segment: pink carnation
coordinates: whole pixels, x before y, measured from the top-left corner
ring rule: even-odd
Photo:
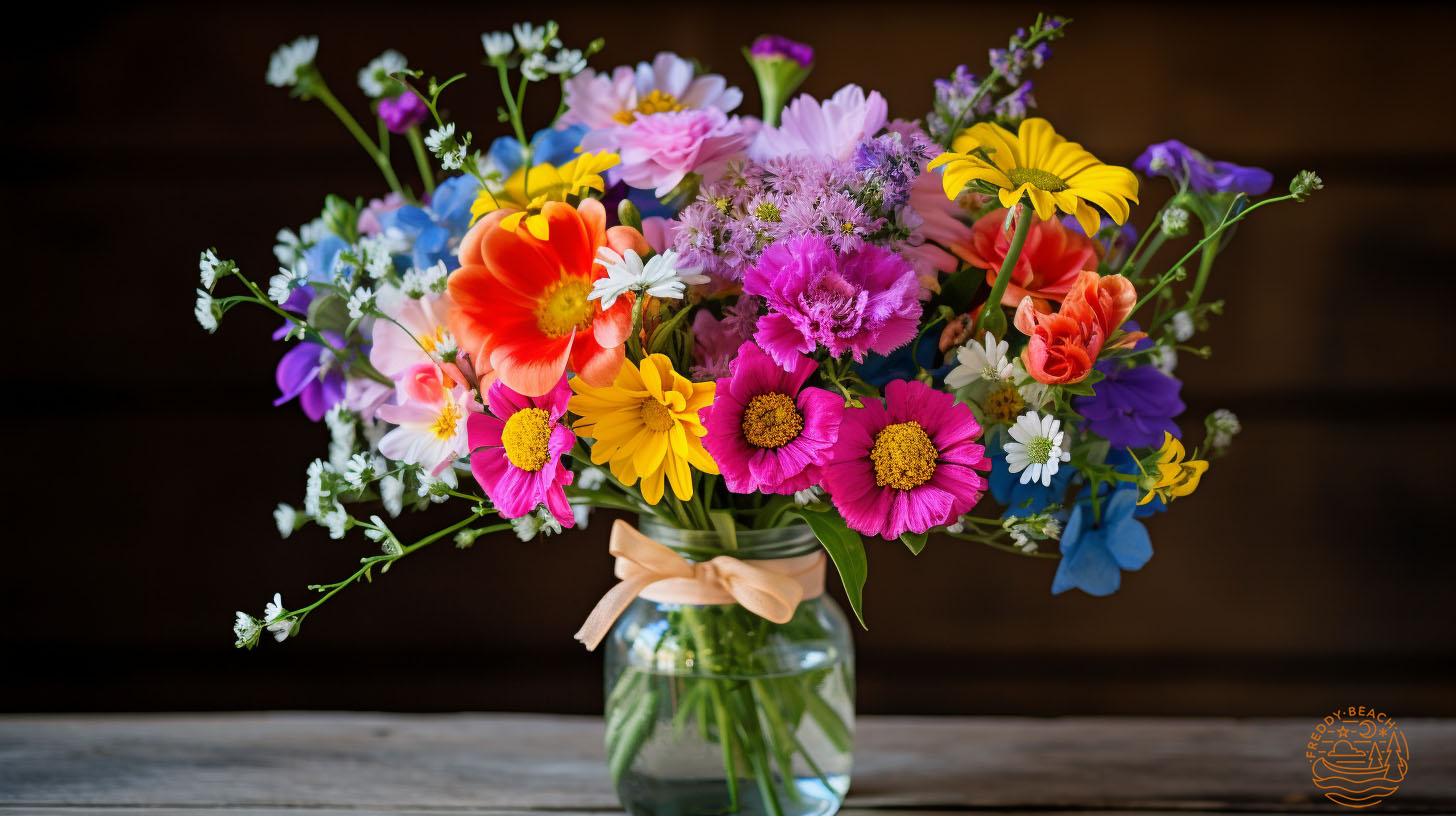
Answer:
[[[845,411],[833,459],[823,470],[824,485],[849,527],[867,535],[879,535],[890,541],[906,532],[925,533],[935,526],[951,524],[973,508],[989,485],[979,471],[988,471],[991,467],[983,446],[975,442],[982,432],[968,405],[957,403],[952,395],[917,381],[894,380],[885,387],[885,400],[863,399],[863,408]]]
[[[729,118],[721,110],[710,108],[703,110],[685,110],[640,116],[627,127],[589,133],[583,140],[583,150],[615,149],[622,161],[618,169],[620,179],[633,187],[653,190],[659,197],[667,195],[690,173],[696,172],[709,176],[714,175],[732,155],[742,152],[751,137],[738,117]]]
[[[920,288],[915,269],[901,256],[869,243],[850,253],[836,254],[823,235],[806,235],[778,242],[764,250],[755,266],[745,274],[744,292],[765,297],[770,312],[759,320],[755,339],[780,365],[790,366],[798,354],[811,354],[821,344],[836,358],[847,352],[859,363],[867,352],[886,354],[914,339],[922,309],[918,296]]]

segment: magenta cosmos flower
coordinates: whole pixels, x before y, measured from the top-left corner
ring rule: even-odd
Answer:
[[[559,421],[566,412],[571,391],[565,375],[551,391],[541,397],[525,397],[497,380],[488,391],[488,413],[472,413],[467,428],[472,473],[503,517],[516,518],[527,515],[543,502],[563,528],[574,526],[574,517],[562,487],[573,481],[573,473],[561,463],[560,457],[574,446],[577,435]]]
[[[844,412],[844,398],[819,388],[802,386],[818,365],[804,356],[797,356],[786,371],[754,343],[744,343],[733,363],[730,377],[718,380],[715,401],[702,412],[707,433],[702,442],[717,464],[729,490],[738,494],[766,493],[791,494],[819,482],[821,466],[830,458]]]
[[[867,352],[886,354],[914,338],[922,308],[918,298],[920,287],[915,270],[902,256],[870,244],[849,253],[837,254],[823,235],[804,235],[770,245],[744,277],[744,292],[765,297],[771,312],[760,319],[754,339],[780,364],[788,367],[799,354],[810,354],[822,343],[836,359],[848,351],[860,363]]]
[[[976,504],[989,483],[977,470],[988,471],[991,465],[983,446],[974,442],[982,431],[968,405],[956,403],[953,396],[916,381],[895,380],[885,387],[885,401],[865,399],[863,408],[846,411],[832,461],[823,470],[824,485],[850,528],[891,540],[906,532],[923,533],[936,526],[953,523]]]

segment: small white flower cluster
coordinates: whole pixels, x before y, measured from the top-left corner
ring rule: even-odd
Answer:
[[[1187,234],[1189,227],[1189,214],[1187,210],[1180,207],[1170,207],[1163,211],[1161,219],[1161,230],[1170,237],[1180,237]]]
[[[398,517],[403,510],[403,495],[405,486],[402,479],[393,475],[387,475],[380,479],[378,486],[382,503],[391,517]]]
[[[276,242],[273,251],[279,263],[285,266],[294,267],[301,260],[306,249],[316,243],[328,234],[328,228],[322,216],[300,227],[299,234],[285,228],[280,230],[275,237]]]
[[[605,268],[607,275],[595,281],[587,299],[601,299],[603,309],[610,308],[619,297],[629,292],[638,292],[662,299],[682,299],[686,285],[700,285],[709,282],[709,277],[699,274],[700,266],[680,266],[676,250],[667,250],[650,258],[645,264],[635,250],[627,249],[625,255],[620,254],[605,245],[598,250],[597,259]]]
[[[469,132],[461,139],[457,141],[455,124],[451,122],[431,130],[425,140],[425,145],[440,161],[443,168],[447,170],[455,170],[463,167],[468,154],[471,138]]]
[[[481,34],[481,41],[489,61],[495,64],[502,64],[518,50],[523,57],[520,67],[523,77],[530,81],[540,81],[551,75],[572,76],[586,68],[586,58],[581,50],[564,48],[558,36],[557,23],[549,22],[543,26],[535,26],[528,22],[514,24],[512,32],[497,31]],[[548,58],[545,52],[549,48],[557,49],[553,57]]]
[[[346,482],[357,490],[363,490],[388,472],[388,462],[382,457],[376,454],[356,453],[350,459],[343,470],[343,476]]]
[[[291,506],[280,502],[273,514],[281,537],[286,539],[297,529],[297,511]]]
[[[445,502],[450,496],[448,491],[458,488],[458,478],[453,468],[447,468],[437,477],[432,476],[424,470],[415,471],[419,486],[417,495],[423,499],[427,497],[430,502],[437,504]]]
[[[376,543],[380,543],[382,551],[385,555],[397,556],[402,554],[402,546],[398,538],[378,515],[370,515],[370,525],[365,528],[365,536]]]
[[[449,272],[443,260],[424,270],[412,267],[404,274],[402,282],[402,291],[410,298],[418,299],[428,293],[442,293],[446,291]]]
[[[946,386],[956,389],[964,387],[977,380],[994,381],[1011,381],[1015,369],[1007,356],[1010,344],[1004,340],[997,343],[993,334],[987,330],[983,342],[970,341],[957,352],[958,365],[945,376]]]
[[[355,253],[370,278],[377,281],[387,276],[394,271],[394,254],[408,252],[411,244],[399,229],[391,229],[374,236],[367,236],[360,238]]]
[[[326,412],[324,418],[326,425],[330,432],[329,462],[334,471],[343,471],[357,447],[358,416],[348,409],[344,403],[340,401]]]
[[[233,629],[236,647],[251,649],[257,645],[259,638],[264,627],[273,634],[275,641],[282,642],[293,633],[297,622],[293,616],[285,616],[286,610],[281,601],[281,593],[275,593],[274,598],[265,605],[264,616],[261,620],[241,611],[237,611]]]
[[[517,537],[523,542],[528,542],[532,540],[538,535],[550,536],[562,532],[562,527],[553,514],[544,507],[538,507],[535,511],[511,520],[511,524]]]
[[[385,51],[360,70],[358,77],[359,86],[369,98],[378,99],[399,88],[398,84],[390,75],[408,69],[407,59],[400,52],[391,49]]]
[[[326,500],[331,501],[338,473],[336,468],[320,459],[315,459],[308,467],[306,473],[307,477],[304,504],[304,511],[307,516],[319,517]]]
[[[280,267],[278,273],[270,277],[268,293],[269,298],[280,306],[287,302],[293,291],[304,275],[286,267]],[[298,264],[301,269],[306,265],[300,258]]]
[[[1227,409],[1217,409],[1204,420],[1208,436],[1208,444],[1214,453],[1223,454],[1231,444],[1234,438],[1242,429],[1241,423],[1235,414]]]
[[[1182,343],[1192,338],[1196,330],[1193,318],[1187,310],[1180,310],[1173,314],[1169,324],[1172,335],[1177,342]]]
[[[1003,520],[1002,527],[1009,535],[1017,547],[1024,552],[1033,552],[1037,550],[1037,541],[1059,539],[1062,531],[1060,521],[1050,514],[1039,513],[1034,515],[1025,517],[1010,516]]]
[[[317,53],[318,37],[301,36],[289,44],[282,45],[271,55],[266,78],[269,84],[278,87],[287,87],[296,85],[302,72],[313,64]]]
[[[347,303],[348,313],[351,319],[359,320],[368,315],[377,314],[377,308],[375,294],[372,288],[367,286],[358,288],[352,292]]]
[[[793,495],[793,499],[796,506],[802,507],[821,502],[823,498],[823,491],[818,485],[812,485],[804,490],[796,491]]]
[[[220,319],[222,314],[221,308],[217,306],[211,294],[203,289],[198,289],[194,310],[194,315],[201,326],[210,333],[215,332],[219,326]]]
[[[199,270],[201,285],[206,289],[211,290],[220,276],[228,274],[229,270],[226,262],[219,261],[213,249],[203,251],[200,255]]]

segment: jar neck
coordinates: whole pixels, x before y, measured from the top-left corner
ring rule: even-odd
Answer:
[[[742,560],[767,560],[797,557],[814,552],[819,548],[819,542],[809,527],[802,523],[760,530],[737,528],[732,536],[726,536],[715,530],[684,529],[665,524],[655,518],[643,516],[639,518],[638,529],[646,536],[668,547],[689,560],[701,562],[720,555],[729,555]]]

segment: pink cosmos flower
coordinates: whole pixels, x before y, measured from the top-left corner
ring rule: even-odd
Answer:
[[[665,196],[691,172],[715,177],[730,157],[740,152],[748,145],[751,135],[737,116],[729,118],[719,109],[710,108],[703,110],[683,110],[640,116],[627,127],[588,133],[581,143],[584,151],[615,150],[621,158],[621,165],[615,169],[618,177],[632,187],[653,190],[658,197]]]
[[[859,85],[849,84],[837,91],[832,98],[821,103],[805,93],[785,107],[778,127],[762,127],[749,151],[751,157],[759,161],[802,154],[842,161],[850,160],[859,141],[885,128],[887,119],[887,101],[877,92],[871,91],[868,97]]]
[[[891,540],[906,532],[925,533],[935,526],[951,524],[974,507],[989,484],[978,471],[988,471],[991,465],[983,446],[974,442],[982,432],[968,405],[957,403],[952,395],[917,381],[894,380],[885,387],[885,400],[863,399],[864,408],[846,410],[832,461],[823,468],[824,485],[848,526],[860,532]]]
[[[468,452],[466,433],[467,418],[473,413],[470,392],[461,385],[447,386],[438,367],[431,363],[422,363],[411,367],[397,377],[398,405],[383,405],[377,409],[377,417],[397,426],[382,437],[377,445],[380,453],[393,460],[419,465],[432,477],[436,477]]]
[[[490,387],[488,394],[489,413],[476,413],[470,417],[468,429],[472,473],[504,518],[518,518],[534,511],[543,502],[562,527],[574,527],[575,517],[562,489],[573,482],[574,474],[561,463],[561,457],[575,445],[576,435],[560,421],[566,411],[572,392],[564,375],[552,390],[540,397],[525,397],[498,380]]]
[[[884,355],[914,339],[922,308],[918,298],[920,287],[915,270],[903,257],[869,243],[848,254],[836,254],[823,235],[806,235],[775,243],[766,248],[744,279],[744,293],[763,296],[771,311],[759,320],[754,340],[780,364],[788,367],[799,354],[809,354],[823,344],[836,359],[848,351],[858,363],[868,351]]]
[[[718,380],[715,401],[701,412],[708,433],[702,441],[718,466],[730,491],[741,494],[764,493],[791,494],[820,482],[820,467],[830,459],[844,412],[844,398],[817,387],[803,388],[803,384],[817,368],[817,363],[798,355],[786,371],[755,344],[747,343],[740,348],[729,378]]]
[[[650,63],[640,62],[635,69],[621,65],[609,76],[586,69],[564,82],[566,110],[557,125],[562,128],[581,123],[596,131],[630,124],[638,113],[650,114],[666,111],[716,109],[725,113],[733,111],[742,101],[742,93],[737,87],[729,87],[723,77],[713,74],[694,77],[693,63],[669,52],[661,52]]]

